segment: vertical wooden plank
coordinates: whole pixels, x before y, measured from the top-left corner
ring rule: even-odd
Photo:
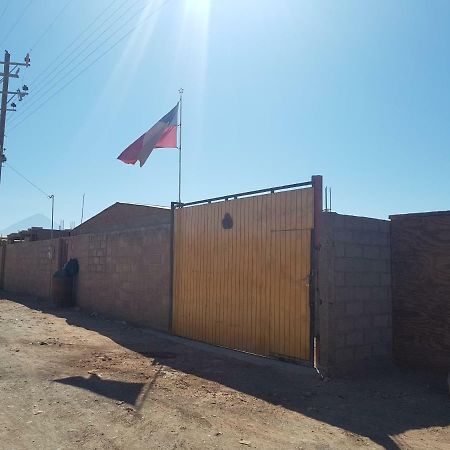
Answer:
[[[197,241],[202,242],[200,236],[204,235],[203,242],[203,253],[201,256],[202,260],[200,296],[199,299],[200,309],[199,314],[202,325],[202,341],[208,341],[207,326],[207,316],[210,310],[214,305],[211,304],[210,293],[212,285],[212,281],[209,275],[211,268],[211,262],[212,254],[211,249],[213,236],[210,229],[212,222],[213,212],[214,205],[202,205],[201,209],[202,223],[202,227],[197,232]]]
[[[185,298],[186,304],[186,332],[187,336],[192,338],[192,332],[191,328],[192,320],[192,310],[194,306],[192,303],[191,294],[192,275],[191,272],[192,268],[189,264],[187,267],[185,265],[184,271],[186,286]],[[192,257],[191,248],[191,223],[193,210],[189,209],[185,209],[184,214],[186,219],[185,234],[186,239],[185,246],[185,264],[187,261],[188,257]]]
[[[306,271],[308,275],[311,273],[311,253],[312,255],[311,247],[313,244],[311,240],[311,231],[313,227],[316,232],[316,218],[317,214],[314,197],[316,195],[314,189],[310,188],[306,194],[307,198],[307,214],[309,218],[308,223],[308,234],[305,233],[306,246],[308,250],[306,257],[307,266]],[[307,343],[304,358],[309,360],[311,354],[314,350],[311,346],[311,319],[310,296],[310,292],[309,289],[305,291],[305,298],[307,315],[306,324],[306,329]],[[320,186],[320,203],[318,206],[320,215],[322,212],[322,189]]]
[[[288,330],[286,326],[288,309],[288,293],[289,267],[289,261],[287,255],[287,233],[285,230],[287,229],[288,197],[289,192],[280,193],[280,210],[281,208],[280,227],[278,233],[280,241],[280,338],[279,353],[282,355],[288,355],[287,346],[288,348]]]
[[[276,269],[277,271],[275,281],[276,279],[276,304],[277,308],[276,325],[277,334],[276,337],[276,354],[282,354],[282,351],[280,350],[282,337],[282,332],[281,325],[282,321],[281,317],[282,313],[281,308],[281,290],[282,268],[282,242],[281,237],[279,231],[282,227],[282,203],[280,200],[280,195],[274,194],[275,199],[276,203],[276,224],[277,224],[273,233],[276,237],[276,256],[277,264]]]
[[[309,189],[302,193],[302,231],[302,252],[303,274],[308,281],[307,286],[305,282],[302,291],[302,325],[302,359],[309,360],[310,346],[310,311],[309,302],[310,264],[311,248],[310,231],[313,224],[313,210],[312,206],[313,196],[313,190]]]
[[[239,301],[237,293],[239,289],[239,268],[238,251],[241,222],[239,204],[237,200],[233,200],[232,203],[233,208],[232,208],[234,220],[232,249],[230,267],[232,274],[232,284],[231,289],[232,305],[230,322],[232,325],[232,332],[231,337],[233,342],[232,347],[235,348],[239,348]]]
[[[197,340],[202,339],[199,335],[199,322],[198,317],[199,315],[198,294],[201,287],[201,271],[200,273],[203,259],[201,254],[202,252],[202,247],[198,245],[197,238],[197,233],[200,222],[200,207],[194,206],[192,209],[193,218],[191,230],[191,239],[190,241],[191,245],[190,252],[193,256],[194,262],[192,265],[191,280],[192,291],[191,300],[193,304],[192,315],[192,337]]]
[[[300,234],[301,244],[301,252],[302,274],[304,277],[307,265],[306,262],[306,251],[308,250],[305,245],[305,241],[304,237],[305,235],[304,231],[307,227],[307,223],[308,219],[305,209],[305,195],[303,191],[301,194],[300,219],[299,227],[301,230]],[[305,323],[307,319],[306,309],[305,294],[305,290],[302,282],[300,299],[301,305],[301,309],[300,316],[301,320],[300,339],[301,347],[300,355],[303,356],[306,351],[306,331]]]
[[[247,306],[245,296],[245,286],[246,282],[245,271],[246,267],[245,258],[245,252],[246,216],[246,208],[245,201],[240,201],[239,204],[240,209],[241,225],[239,240],[238,252],[239,252],[237,257],[240,261],[239,266],[239,291],[238,295],[239,301],[239,328],[240,332],[239,337],[239,348],[246,349],[246,340],[245,340],[247,320]]]
[[[224,328],[225,340],[231,348],[236,348],[236,327],[235,329],[236,307],[237,303],[236,298],[237,279],[236,272],[237,264],[235,252],[237,240],[237,230],[239,226],[239,219],[237,213],[235,200],[229,200],[227,211],[230,215],[233,221],[233,228],[226,230],[229,242],[227,277],[226,281],[228,294],[227,297],[227,304],[230,307],[224,307],[222,313]]]
[[[211,213],[210,208],[206,209],[204,204],[197,207],[199,215],[199,221],[197,229],[195,231],[195,245],[199,252],[197,256],[199,263],[198,272],[196,296],[198,324],[198,339],[202,341],[206,339],[206,333],[205,326],[206,324],[205,315],[208,305],[208,286],[206,273],[209,256],[210,238],[211,238],[208,232],[208,219]],[[203,239],[199,238],[203,235]]]
[[[270,230],[271,252],[270,258],[271,266],[271,274],[270,278],[271,282],[271,296],[270,300],[271,308],[271,337],[270,354],[276,354],[278,349],[277,347],[279,314],[278,313],[279,309],[278,300],[278,286],[277,279],[279,279],[278,260],[279,249],[276,231],[279,225],[279,221],[277,220],[278,212],[276,194],[271,194],[270,223]]]
[[[303,269],[302,250],[302,235],[303,233],[301,221],[302,196],[302,192],[298,191],[296,198],[295,225],[297,230],[295,234],[295,251],[296,271],[297,281],[295,289],[295,295],[296,299],[295,306],[297,326],[295,328],[295,352],[296,358],[300,358],[302,353],[302,330],[303,326],[301,313],[302,309],[302,299],[304,286],[310,282],[305,277]]]
[[[295,305],[296,301],[295,294],[295,286],[297,279],[294,255],[295,247],[295,202],[297,191],[289,191],[287,198],[287,204],[286,227],[286,241],[287,257],[289,269],[289,276],[287,282],[287,287],[288,295],[286,295],[287,307],[287,316],[285,316],[285,325],[288,345],[286,351],[289,356],[295,356],[295,335],[294,337],[296,323],[297,319],[295,315]]]
[[[228,202],[221,203],[217,219],[218,245],[218,257],[220,261],[220,280],[218,286],[220,293],[219,297],[218,320],[220,320],[222,328],[225,321],[225,311],[228,311],[231,305],[229,297],[228,270],[230,247],[230,230],[223,229],[222,222],[224,217],[228,210]],[[225,340],[224,345],[229,346],[228,341]],[[217,335],[216,337],[216,342],[219,342]]]
[[[218,265],[217,272],[218,270],[217,287],[217,296],[216,321],[219,320],[222,324],[223,322],[222,310],[226,308],[227,298],[225,281],[226,277],[225,275],[228,255],[227,244],[228,235],[222,227],[222,222],[224,214],[224,208],[227,202],[223,202],[219,204],[216,217],[216,235],[217,245],[216,250],[217,252],[216,257],[218,261]],[[214,342],[220,342],[216,330],[217,326],[215,323],[213,332],[214,334]]]
[[[254,278],[253,274],[254,268],[254,255],[257,250],[254,244],[255,226],[255,213],[257,200],[256,197],[251,197],[249,202],[248,219],[248,230],[247,235],[248,247],[247,258],[247,297],[250,326],[249,343],[250,351],[255,353],[257,348],[256,339],[256,319],[257,309],[256,300],[254,294]]]
[[[229,238],[228,269],[228,278],[226,282],[228,289],[228,304],[230,305],[229,309],[224,311],[224,322],[228,322],[230,331],[227,336],[227,341],[231,348],[237,348],[236,346],[237,342],[236,337],[237,330],[236,325],[236,309],[237,305],[235,291],[237,287],[237,279],[236,274],[237,262],[235,256],[235,251],[239,224],[239,220],[235,200],[229,201],[227,212],[228,212],[232,218],[233,222],[233,227],[227,231]]]
[[[210,277],[208,275],[209,269],[210,271],[212,237],[210,231],[210,227],[213,205],[203,205],[199,209],[201,213],[201,225],[197,231],[197,241],[203,250],[201,256],[202,261],[199,295],[198,304],[199,302],[199,320],[201,323],[201,339],[202,341],[206,340],[206,315],[210,306],[209,298],[209,294],[211,283]],[[203,235],[203,239],[199,238]]]
[[[198,313],[197,292],[200,287],[198,281],[198,270],[201,263],[200,253],[200,249],[197,244],[196,239],[196,230],[198,229],[199,219],[199,208],[194,206],[191,210],[192,220],[190,225],[189,242],[190,243],[189,254],[193,256],[193,260],[194,262],[191,267],[190,276],[191,294],[190,296],[193,307],[191,311],[191,335],[195,339],[199,339],[198,332]]]
[[[270,303],[271,296],[270,295],[270,290],[271,286],[270,279],[270,226],[269,222],[270,218],[270,195],[264,196],[262,214],[262,230],[264,254],[263,259],[263,280],[262,284],[263,288],[262,319],[263,317],[262,326],[262,335],[265,355],[270,355],[270,322],[271,318]]]
[[[254,205],[252,220],[252,230],[251,239],[252,257],[250,262],[252,271],[251,275],[252,283],[252,302],[254,310],[253,321],[254,319],[254,353],[261,353],[260,336],[260,327],[261,323],[260,310],[260,303],[261,299],[259,291],[260,287],[259,279],[260,279],[262,270],[261,265],[261,247],[260,224],[259,215],[260,217],[260,203],[261,197],[258,196],[253,199]]]
[[[215,268],[216,273],[214,289],[212,294],[215,300],[215,310],[214,315],[210,318],[212,327],[211,332],[212,339],[217,342],[214,332],[214,328],[216,328],[216,321],[221,320],[221,316],[218,313],[225,304],[224,291],[222,286],[222,282],[224,266],[224,259],[225,255],[220,243],[224,240],[223,231],[221,224],[223,215],[222,210],[223,212],[224,203],[222,202],[217,204],[214,219],[215,245],[214,257],[216,261]]]
[[[184,307],[185,303],[184,296],[184,288],[185,284],[184,281],[183,264],[184,256],[185,234],[183,228],[184,224],[182,216],[182,210],[177,210],[177,218],[178,228],[176,242],[179,242],[176,244],[175,257],[175,266],[177,267],[178,275],[177,277],[179,289],[176,298],[176,302],[178,306],[177,319],[177,334],[182,334],[185,332],[184,329],[185,318],[184,317]],[[178,251],[180,256],[181,257],[177,258]]]
[[[205,260],[205,284],[206,290],[204,304],[205,311],[203,315],[205,324],[205,342],[215,342],[212,333],[212,324],[215,320],[216,312],[219,301],[218,296],[218,292],[216,284],[216,269],[218,262],[218,255],[216,251],[216,237],[217,239],[216,226],[217,204],[213,204],[207,209],[205,209],[205,214],[207,217],[207,228],[205,232],[208,237],[209,246]]]
[[[243,223],[244,223],[242,239],[242,284],[242,294],[241,294],[243,310],[242,339],[243,349],[249,351],[251,347],[251,327],[250,304],[250,300],[248,295],[249,285],[249,266],[248,262],[249,254],[249,224],[251,204],[251,198],[247,199],[243,199],[242,205],[243,211]]]
[[[187,300],[187,295],[188,289],[186,277],[185,258],[186,253],[187,237],[186,232],[187,224],[185,211],[180,208],[179,213],[180,226],[179,230],[182,237],[180,240],[180,261],[178,265],[180,272],[180,292],[178,297],[180,304],[180,325],[179,330],[183,335],[187,335],[187,315],[187,306],[186,308]],[[175,253],[175,257],[177,260],[177,256]]]
[[[237,272],[235,292],[236,306],[235,314],[237,330],[236,343],[236,348],[242,349],[242,301],[241,297],[242,287],[242,268],[243,264],[242,257],[242,235],[244,226],[242,202],[238,200],[236,200],[235,204],[237,208],[238,223],[237,224],[237,234],[236,245],[234,249],[234,260],[236,263]]]
[[[173,257],[173,286],[172,309],[172,332],[177,334],[177,330],[178,326],[177,322],[178,318],[178,311],[179,305],[178,300],[180,284],[179,281],[179,273],[178,262],[177,258]],[[174,219],[173,242],[173,255],[178,254],[179,239],[177,235],[178,231],[178,211],[176,208],[174,211]]]
[[[185,306],[184,293],[185,288],[184,279],[183,266],[184,252],[185,234],[183,229],[184,223],[182,216],[182,209],[176,209],[176,232],[175,249],[174,262],[177,273],[177,284],[178,286],[177,293],[174,300],[176,308],[176,334],[185,334],[184,326],[185,322],[184,315],[184,304]]]

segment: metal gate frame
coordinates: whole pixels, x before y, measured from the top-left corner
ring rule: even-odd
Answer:
[[[311,177],[310,181],[291,184],[267,188],[222,196],[184,203],[176,202],[171,202],[171,226],[170,249],[170,278],[169,301],[169,332],[173,335],[173,301],[174,279],[174,239],[175,209],[204,204],[210,204],[214,202],[224,201],[263,194],[272,193],[310,186],[313,188],[314,227],[311,231],[310,284],[309,296],[310,316],[310,359],[304,362],[310,366],[315,366],[316,358],[318,350],[318,341],[316,346],[315,344],[319,337],[316,334],[316,306],[319,300],[318,291],[318,252],[320,248],[320,221],[323,208],[323,178],[320,174]]]

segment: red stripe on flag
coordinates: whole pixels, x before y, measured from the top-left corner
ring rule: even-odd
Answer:
[[[164,132],[161,137],[155,145],[155,148],[176,148],[177,146],[177,126],[169,126]]]

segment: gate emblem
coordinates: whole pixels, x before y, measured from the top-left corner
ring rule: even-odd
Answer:
[[[222,227],[225,229],[231,229],[233,226],[233,220],[230,214],[226,212],[222,220]]]

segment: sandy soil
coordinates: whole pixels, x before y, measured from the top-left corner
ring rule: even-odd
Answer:
[[[0,449],[150,449],[201,448],[320,449],[379,448],[450,449],[450,403],[444,378],[397,370],[351,379],[321,380],[310,370],[293,365],[247,356],[129,326],[123,323],[108,320],[72,309],[58,310],[33,298],[7,296],[3,292],[0,302]]]

